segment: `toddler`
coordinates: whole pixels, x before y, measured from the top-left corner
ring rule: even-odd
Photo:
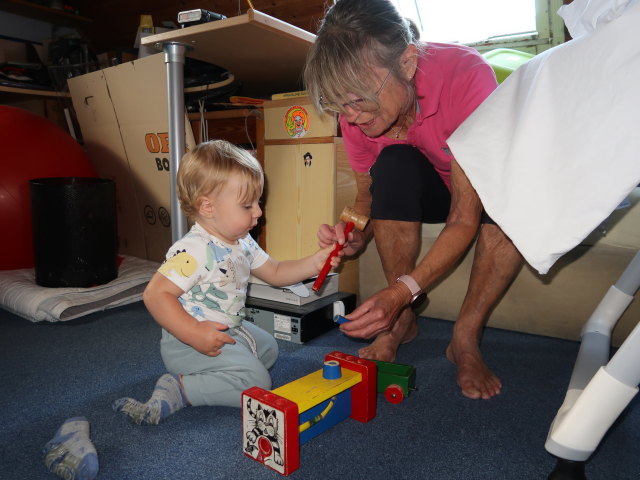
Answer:
[[[143,295],[144,302],[151,314],[162,328],[161,355],[168,372],[160,377],[149,400],[144,403],[131,398],[123,398],[115,401],[113,408],[125,414],[137,425],[155,425],[185,406],[217,405],[240,407],[242,391],[253,386],[271,389],[269,370],[278,357],[278,346],[272,335],[243,319],[247,287],[250,274],[274,286],[288,286],[318,274],[333,248],[328,247],[300,260],[278,261],[270,257],[249,234],[262,214],[259,202],[263,190],[264,178],[261,166],[251,154],[225,141],[217,140],[201,144],[183,157],[177,175],[177,191],[181,208],[194,224],[190,231],[170,248],[165,261],[151,279]],[[340,263],[340,255],[330,260],[334,268]]]

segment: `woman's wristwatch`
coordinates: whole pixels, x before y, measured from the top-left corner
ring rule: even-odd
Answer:
[[[416,281],[412,277],[408,275],[402,275],[396,279],[396,283],[400,282],[407,286],[411,293],[411,298],[409,303],[411,304],[412,308],[414,308],[422,304],[426,297],[426,294]]]

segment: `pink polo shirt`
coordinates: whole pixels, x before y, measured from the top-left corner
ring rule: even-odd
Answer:
[[[415,122],[409,128],[406,140],[397,140],[382,136],[375,138],[367,137],[356,125],[350,124],[340,115],[340,123],[345,147],[352,169],[357,172],[368,172],[385,146],[401,143],[415,146],[428,158],[449,189],[451,153],[445,141],[456,129],[497,86],[495,75],[491,67],[475,49],[463,45],[451,44],[428,43],[426,51],[419,59],[415,82],[418,105]]]

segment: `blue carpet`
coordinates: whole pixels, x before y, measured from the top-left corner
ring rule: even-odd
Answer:
[[[206,407],[184,409],[157,427],[138,427],[110,409],[113,400],[126,395],[146,400],[163,369],[158,346],[161,331],[140,302],[127,306],[94,314],[72,323],[33,324],[0,309],[0,479],[14,480],[55,479],[43,465],[41,449],[67,417],[86,416],[91,424],[91,438],[99,454],[101,480],[194,479],[273,479],[284,478],[242,454],[240,411],[232,408]],[[450,322],[420,318],[421,336],[400,350],[397,362],[416,365],[418,390],[398,405],[389,404],[378,394],[377,417],[367,425],[348,419],[300,447],[301,466],[289,479],[413,479],[456,480],[545,479],[556,462],[543,448],[548,429],[563,398],[579,345],[572,342],[487,328],[482,345],[488,363],[504,381],[503,394],[487,402],[464,399],[455,383],[455,369],[443,356],[453,327]],[[635,400],[614,426],[586,467],[589,480],[640,479],[640,410]],[[335,350],[354,354],[363,344],[334,330],[302,346],[280,341],[281,355],[272,372],[275,388],[320,368],[325,354]]]

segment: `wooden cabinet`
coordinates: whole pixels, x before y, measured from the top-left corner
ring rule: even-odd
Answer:
[[[299,257],[311,254],[318,249],[316,234],[319,224],[331,224],[335,222],[338,207],[335,200],[336,186],[336,161],[338,144],[328,143],[280,145],[265,145],[265,171],[267,186],[267,195],[265,205],[265,218],[267,223],[266,246],[270,254],[276,258]]]
[[[337,137],[337,124],[334,118],[322,118],[317,115],[306,97],[268,102],[264,105],[265,129],[264,164],[266,179],[265,219],[266,223],[265,246],[268,253],[278,260],[297,258],[311,254],[318,249],[317,231],[321,224],[336,224],[344,206],[350,206],[355,198],[356,188],[353,173],[348,163],[341,138]],[[358,273],[357,260],[344,261],[340,269],[340,291],[358,293]]]

